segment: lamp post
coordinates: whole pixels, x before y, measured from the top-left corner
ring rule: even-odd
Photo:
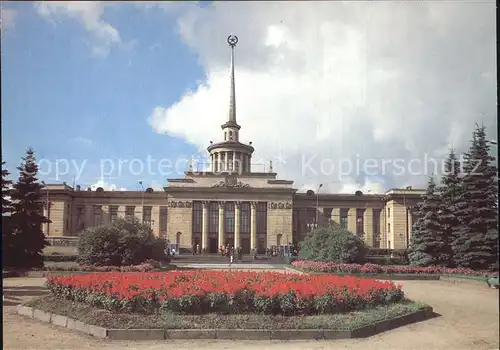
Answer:
[[[141,222],[144,223],[144,190],[142,181],[140,181],[138,182],[141,187],[141,217]]]
[[[49,236],[49,231],[50,213],[50,209],[49,196],[49,192],[48,187],[44,181],[41,181],[41,183],[45,188],[46,186],[46,196],[44,205],[46,209],[47,213],[47,220],[48,220],[46,224],[46,236]]]
[[[407,186],[405,190],[403,192],[403,202],[405,213],[405,236],[407,249],[409,246],[409,239],[408,220],[408,209],[406,203],[406,192],[407,190],[411,190],[412,188],[411,186]]]
[[[319,192],[323,185],[324,184],[319,184],[316,195],[316,226],[319,222]]]

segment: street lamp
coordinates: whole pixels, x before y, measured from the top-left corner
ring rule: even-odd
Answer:
[[[46,227],[46,233],[47,237],[49,234],[49,230],[50,214],[49,192],[49,191],[48,187],[44,181],[41,181],[41,183],[46,189],[46,197],[44,205],[45,206],[47,215],[46,215],[48,222],[47,220]]]
[[[144,222],[144,190],[142,181],[140,181],[138,182],[141,187],[141,215],[142,217],[141,222]]]
[[[317,228],[318,224],[317,222],[311,222],[313,223],[308,223],[307,226],[309,229],[311,231]]]
[[[319,184],[316,195],[316,225],[318,224],[319,220],[319,192],[323,185],[324,184]]]
[[[409,239],[408,220],[408,209],[406,203],[406,192],[407,190],[411,190],[412,188],[411,186],[407,186],[405,190],[403,192],[403,202],[405,213],[405,234],[407,249],[409,246]]]

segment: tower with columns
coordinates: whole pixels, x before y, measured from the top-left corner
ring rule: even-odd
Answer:
[[[236,115],[235,69],[234,55],[235,47],[238,42],[238,38],[234,35],[229,35],[228,40],[231,52],[230,69],[230,91],[228,119],[221,127],[223,134],[223,141],[210,145],[207,149],[210,155],[211,171],[216,172],[247,173],[251,173],[251,160],[254,149],[250,144],[240,143],[239,134],[241,127],[237,122]]]

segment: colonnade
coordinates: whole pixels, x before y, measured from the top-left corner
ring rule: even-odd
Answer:
[[[206,252],[209,248],[208,237],[209,209],[210,201],[202,201],[203,208],[202,215],[202,250]],[[250,248],[251,250],[256,248],[257,232],[257,225],[256,214],[257,202],[250,202]],[[225,210],[225,202],[218,202],[218,246],[225,246],[225,222],[224,218]],[[234,248],[241,247],[240,217],[241,202],[234,202]]]
[[[251,155],[246,153],[234,151],[221,151],[219,152],[215,152],[210,155],[211,161],[211,171],[213,172],[233,170],[240,170],[243,172],[251,172]]]

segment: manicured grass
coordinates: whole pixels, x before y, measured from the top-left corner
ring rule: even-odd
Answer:
[[[255,314],[238,314],[226,315],[216,314],[194,315],[185,315],[168,312],[160,312],[150,315],[134,313],[118,313],[94,308],[89,305],[56,298],[51,295],[31,300],[25,305],[49,312],[69,317],[86,323],[108,328],[145,329],[273,329],[317,329],[350,330],[369,325],[381,321],[409,314],[427,308],[427,305],[417,302],[406,300],[402,302],[360,311],[326,315],[300,316],[290,316]]]

